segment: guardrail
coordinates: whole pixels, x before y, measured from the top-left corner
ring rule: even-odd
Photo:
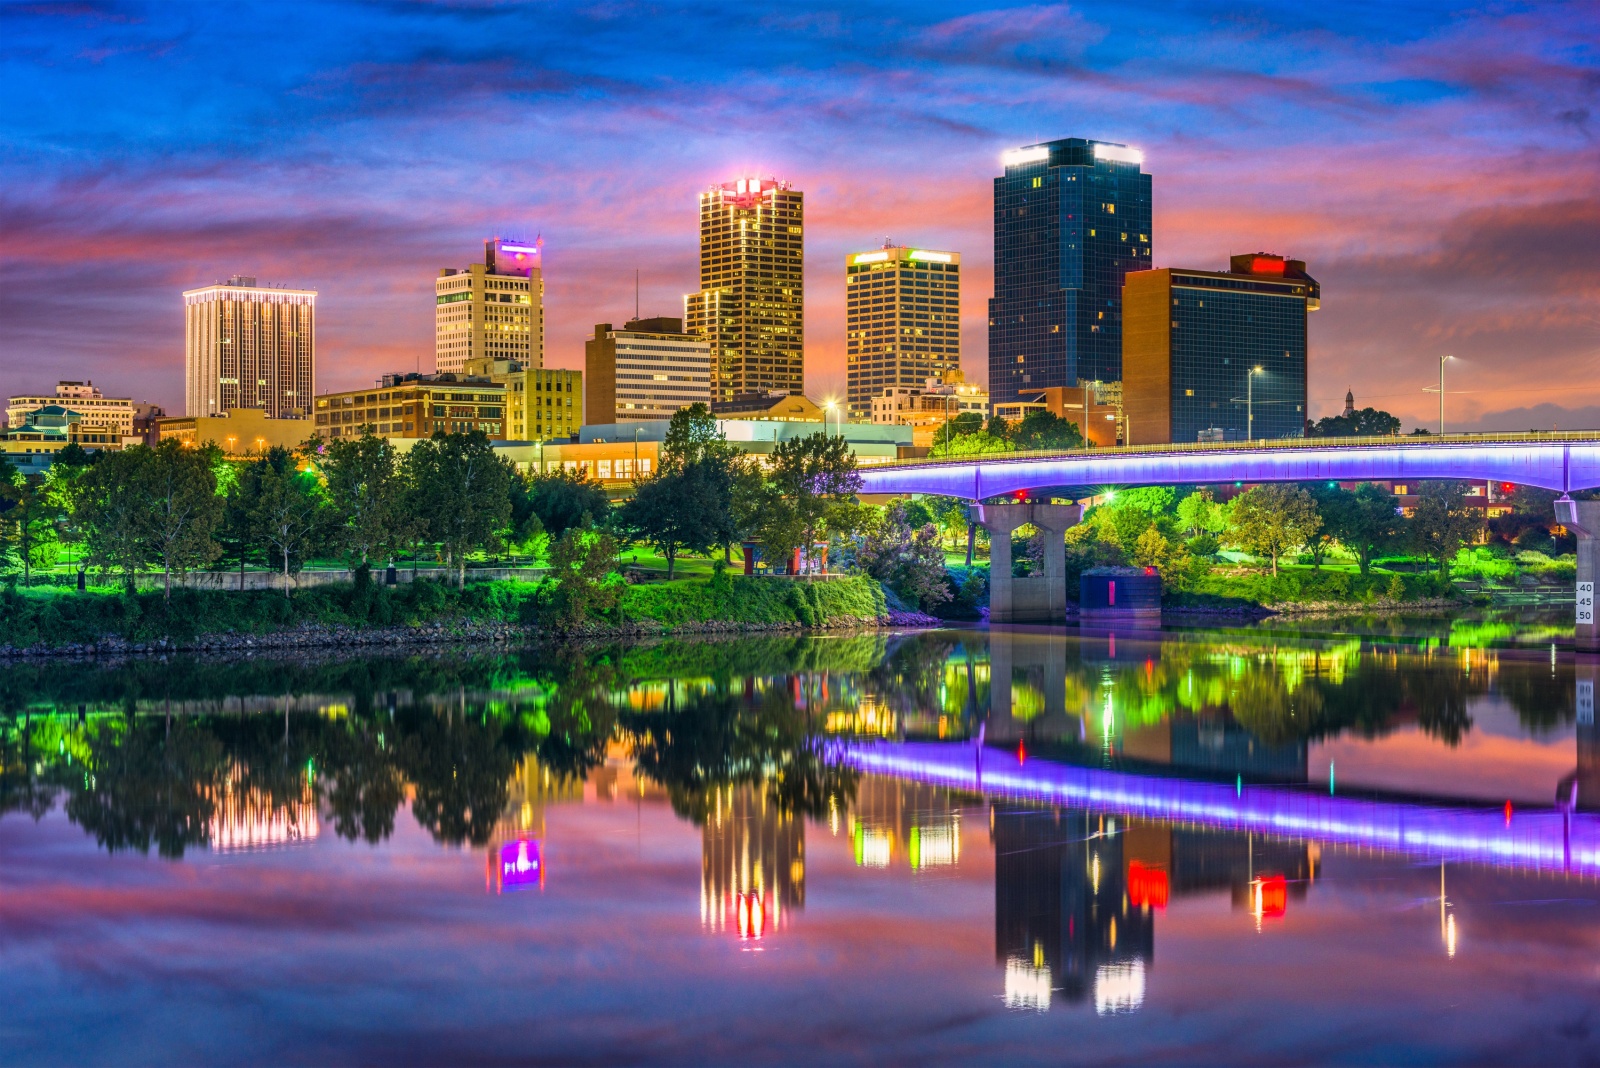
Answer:
[[[1203,442],[995,452],[968,455],[895,459],[872,464],[872,468],[927,466],[957,463],[999,463],[1045,459],[1089,459],[1131,456],[1362,447],[1426,447],[1443,445],[1600,443],[1600,430],[1566,432],[1457,434],[1416,436],[1336,437],[1310,437],[1261,439],[1251,442]]]

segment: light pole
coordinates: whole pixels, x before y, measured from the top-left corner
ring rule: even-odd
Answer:
[[[635,434],[633,467],[632,472],[633,480],[637,482],[640,474],[639,467],[638,445],[642,427],[636,425]]]
[[[1260,366],[1255,366],[1247,374],[1247,442],[1253,442],[1253,379],[1258,374],[1264,373]]]
[[[1439,382],[1438,386],[1439,408],[1439,433],[1442,437],[1445,432],[1444,399],[1444,371],[1446,362],[1454,358],[1450,355],[1442,355],[1439,360]]]

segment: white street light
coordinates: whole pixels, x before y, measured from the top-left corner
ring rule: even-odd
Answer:
[[[1444,399],[1444,371],[1446,362],[1454,358],[1450,355],[1442,355],[1439,361],[1439,383],[1438,387],[1439,401],[1439,433],[1442,437],[1445,432]]]
[[[1256,375],[1265,373],[1260,366],[1255,366],[1247,374],[1247,442],[1253,442],[1253,380]]]

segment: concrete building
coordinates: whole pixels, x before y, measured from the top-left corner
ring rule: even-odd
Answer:
[[[713,412],[724,419],[810,423],[820,423],[835,416],[802,394],[790,394],[779,391],[741,394],[726,400],[715,401],[712,406]],[[842,420],[843,415],[841,410],[836,416]]]
[[[941,379],[960,368],[960,253],[887,245],[882,248],[846,256],[847,312],[847,399],[849,419],[864,420],[870,416],[874,400],[889,390],[915,388],[928,379]]]
[[[506,388],[506,441],[542,441],[557,438],[571,438],[583,423],[584,373],[578,371],[549,368],[531,368],[511,360],[479,358],[467,362],[466,373],[469,377],[484,377]]]
[[[822,433],[841,436],[861,466],[869,466],[910,455],[912,434],[910,427],[847,422],[840,425],[788,420],[719,419],[716,424],[727,441],[742,452],[758,456],[768,455],[778,443]],[[661,420],[604,424],[591,424],[583,427],[578,437],[581,444],[605,443],[663,442],[669,424]]]
[[[8,428],[19,428],[25,426],[27,414],[49,406],[66,407],[77,413],[84,428],[95,427],[102,433],[111,433],[120,438],[134,436],[135,404],[130,398],[108,398],[91,382],[59,381],[52,395],[23,395],[10,397],[6,412]]]
[[[1149,269],[1152,244],[1152,177],[1142,171],[1143,153],[1116,143],[1070,138],[1023,147],[1003,154],[1004,174],[994,180],[994,296],[989,305],[989,389],[996,404],[1011,403],[1026,390],[1121,380],[1122,285],[1127,272]]]
[[[556,442],[509,442],[496,445],[495,452],[511,460],[522,473],[565,471],[582,475],[611,487],[624,487],[658,472],[661,441],[645,440],[641,434],[639,441],[632,437],[582,442],[567,440]]]
[[[1266,439],[1302,436],[1305,424],[1308,346],[1307,317],[1320,303],[1320,288],[1301,261],[1261,253],[1232,257],[1227,273],[1170,268],[1130,273],[1124,291],[1123,403],[1129,444]]]
[[[486,377],[445,373],[430,375],[408,373],[385,375],[378,384],[367,389],[317,396],[315,403],[315,433],[324,438],[359,437],[365,427],[371,427],[375,435],[399,439],[431,437],[436,431],[452,433],[482,430],[490,439],[505,440],[507,387]]]
[[[315,313],[316,291],[257,285],[255,276],[233,276],[226,282],[185,292],[185,415],[193,417],[220,415],[236,408],[260,409],[275,419],[302,416],[308,412],[315,393]]]
[[[776,179],[742,178],[711,187],[700,195],[700,291],[685,297],[685,327],[709,343],[713,398],[725,401],[743,393],[777,391],[800,395],[804,384],[803,345],[803,193]]]
[[[173,438],[190,447],[214,443],[229,457],[252,457],[262,455],[275,446],[293,450],[312,436],[313,423],[308,417],[273,418],[258,409],[236,408],[222,415],[162,418],[155,420],[155,443]]]
[[[989,394],[983,386],[966,383],[959,369],[946,372],[945,379],[930,378],[919,388],[898,387],[885,389],[883,395],[871,399],[871,422],[880,425],[902,425],[912,427],[913,445],[924,448],[931,447],[940,428],[959,415],[970,413],[984,418],[989,409]]]
[[[494,238],[485,241],[484,262],[458,269],[442,268],[436,280],[436,373],[462,373],[468,360],[483,358],[511,360],[531,369],[543,367],[544,341],[542,242],[523,242]]]
[[[1019,422],[1032,409],[1047,411],[1078,426],[1090,444],[1099,447],[1113,447],[1122,440],[1122,383],[1085,382],[1073,387],[1047,387],[1037,390],[1022,390],[1015,401],[992,405],[993,415],[1011,422]]]
[[[670,419],[673,414],[698,402],[709,406],[712,400],[710,344],[701,335],[684,332],[683,320],[672,316],[630,320],[620,330],[607,323],[596,324],[593,336],[585,342],[585,391],[583,399],[584,419],[595,422],[641,419]]]
[[[14,423],[0,433],[0,452],[24,464],[31,464],[33,457],[48,457],[74,443],[90,450],[103,449],[119,449],[133,441],[132,437],[118,433],[115,428],[87,422],[80,412],[57,404],[49,404],[26,412],[18,423]]]

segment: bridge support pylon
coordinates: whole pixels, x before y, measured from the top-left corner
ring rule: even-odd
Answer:
[[[970,518],[990,534],[990,623],[1050,623],[1065,621],[1067,601],[1064,540],[1065,532],[1081,520],[1081,506],[1032,502],[977,504],[968,509]],[[1044,575],[1018,579],[1012,576],[1012,532],[1026,524],[1035,525],[1044,535]]]
[[[1581,653],[1600,653],[1600,624],[1596,620],[1596,589],[1600,576],[1600,501],[1575,501],[1564,495],[1555,502],[1556,518],[1577,538],[1576,557],[1577,620],[1575,634],[1575,649]]]

